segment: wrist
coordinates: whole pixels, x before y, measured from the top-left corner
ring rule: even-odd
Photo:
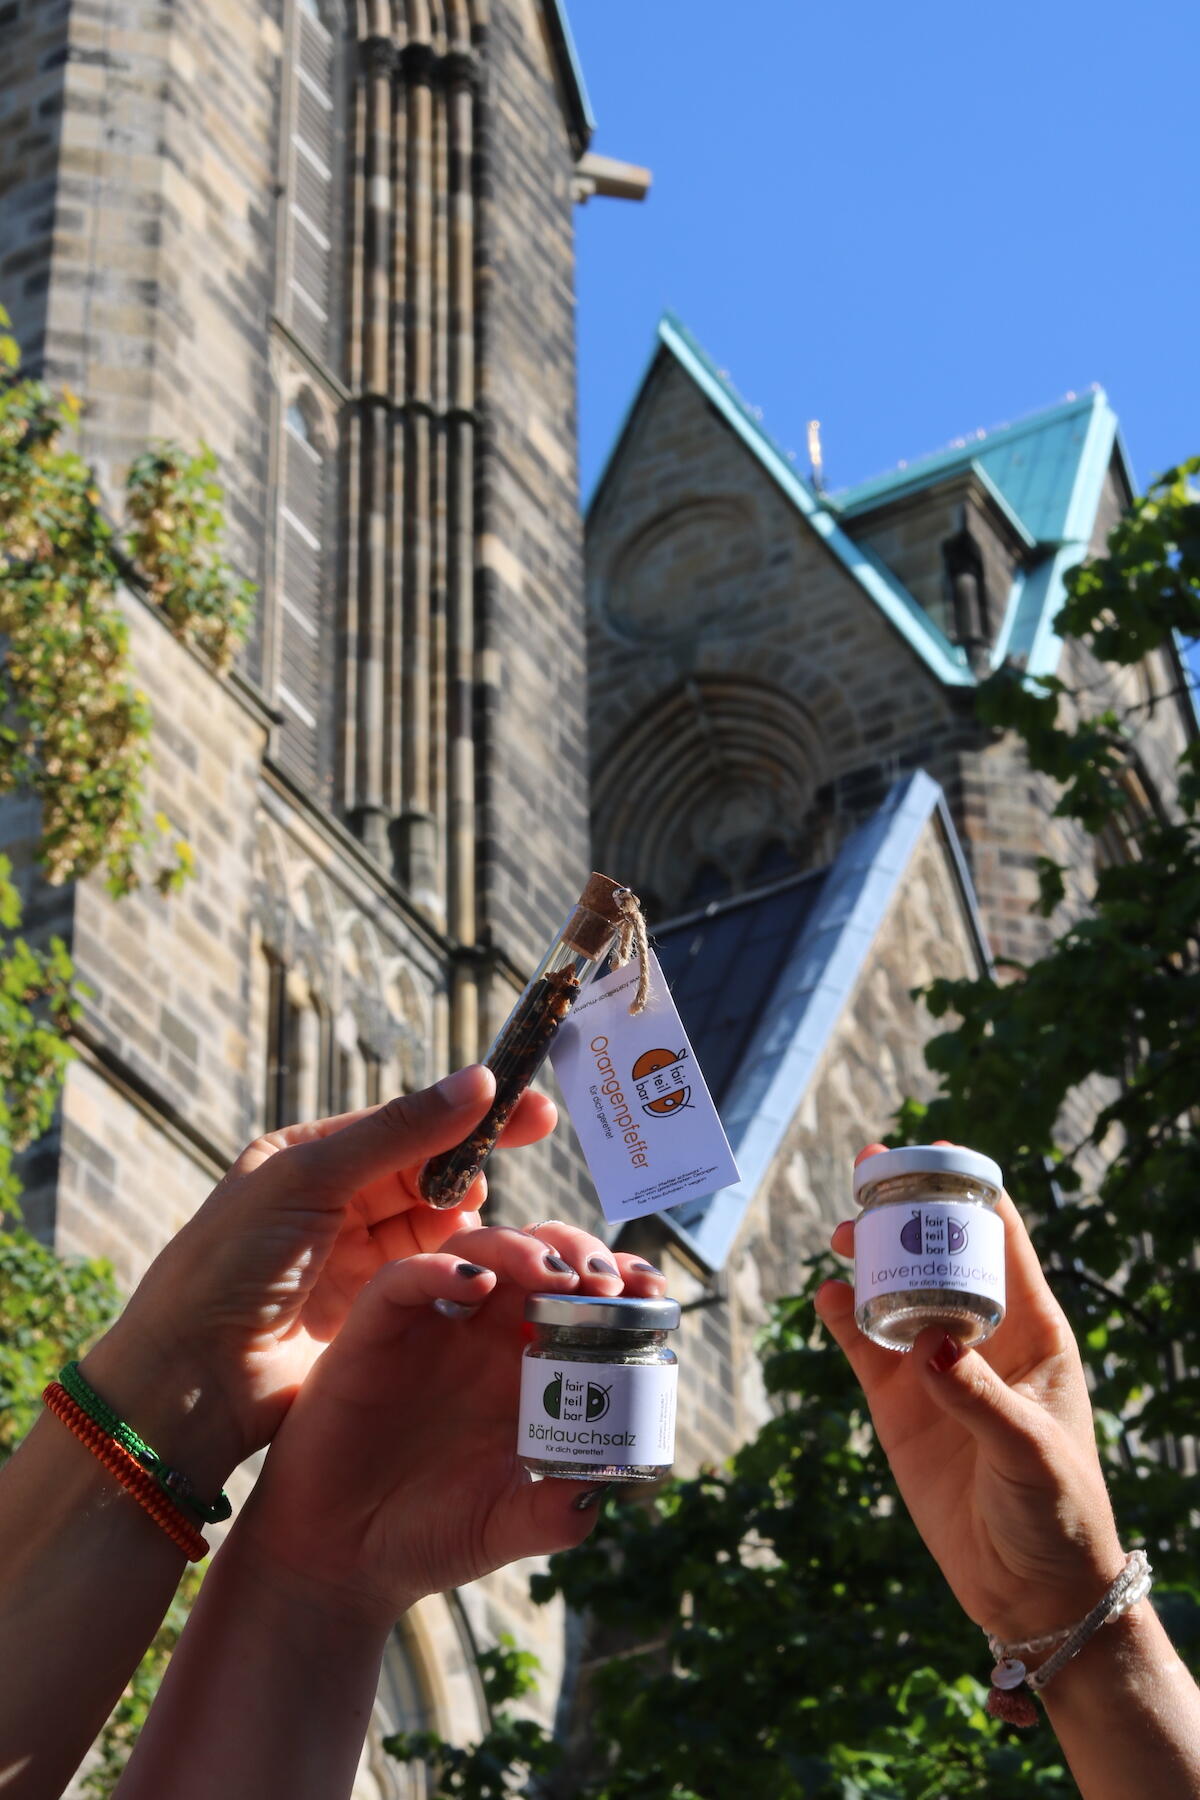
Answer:
[[[391,1589],[385,1595],[353,1568],[337,1569],[320,1566],[315,1556],[307,1558],[284,1542],[265,1520],[259,1520],[259,1491],[254,1490],[220,1553],[227,1570],[240,1582],[244,1579],[269,1598],[272,1606],[307,1621],[311,1629],[384,1643],[396,1624],[423,1595],[418,1591]]]
[[[1081,1708],[1092,1710],[1100,1697],[1115,1704],[1142,1690],[1157,1685],[1168,1668],[1184,1668],[1147,1597],[1100,1629],[1048,1684],[1040,1696],[1051,1721]]]
[[[80,1362],[81,1374],[102,1400],[140,1435],[166,1464],[186,1475],[199,1499],[212,1501],[243,1457],[238,1435],[218,1382],[199,1356],[192,1357],[180,1348],[165,1349],[128,1314],[123,1316]]]
[[[1056,1632],[1064,1635],[1093,1609],[1126,1564],[1126,1555],[1113,1525],[1086,1543],[1066,1547],[1057,1562],[1039,1578],[1012,1576],[1012,1588],[988,1610],[979,1623],[990,1638],[1006,1644],[1025,1642]]]

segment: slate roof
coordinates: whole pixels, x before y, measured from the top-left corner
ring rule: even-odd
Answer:
[[[738,1184],[661,1215],[668,1227],[711,1270],[723,1265],[875,945],[878,934],[925,828],[937,813],[974,934],[980,969],[988,967],[988,954],[964,859],[939,785],[920,770],[896,784],[875,816],[850,836],[828,868],[660,926],[654,933],[658,953],[699,1064],[712,1088],[741,1175]]]
[[[714,901],[706,908],[665,925],[653,933],[655,950],[711,1092],[719,1110],[786,959],[801,932],[826,879],[828,870],[804,873],[744,896]]]

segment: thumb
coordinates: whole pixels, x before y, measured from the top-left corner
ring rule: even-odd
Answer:
[[[482,1065],[473,1065],[449,1075],[434,1086],[409,1095],[398,1096],[342,1125],[336,1120],[323,1122],[329,1129],[316,1128],[317,1134],[302,1146],[310,1176],[355,1190],[415,1165],[460,1143],[482,1116],[494,1098],[495,1084],[491,1072]]]
[[[964,1347],[952,1335],[934,1328],[921,1334],[913,1348],[912,1357],[924,1391],[939,1409],[957,1421],[988,1454],[990,1460],[1016,1474],[1019,1468],[1040,1460],[1039,1447],[1045,1432],[1045,1415],[1034,1402],[1012,1391],[980,1353]]]

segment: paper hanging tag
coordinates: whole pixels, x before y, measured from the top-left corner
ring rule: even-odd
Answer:
[[[557,1031],[549,1054],[607,1220],[617,1222],[678,1206],[738,1181],[738,1173],[722,1125],[654,954],[650,956],[650,999],[640,1015],[627,1011],[639,978],[636,965],[616,970],[590,984]]]

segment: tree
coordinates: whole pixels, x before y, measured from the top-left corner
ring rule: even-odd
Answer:
[[[18,871],[0,854],[0,1227],[0,1462],[34,1421],[43,1385],[107,1326],[120,1304],[110,1268],[100,1259],[61,1259],[22,1226],[15,1156],[49,1129],[72,1053],[70,1032],[81,1011],[73,965],[60,937],[39,944],[22,935],[22,880],[64,885],[100,869],[117,897],[149,879],[165,894],[180,885],[192,869],[191,849],[164,817],[144,818],[143,780],[149,753],[150,709],[128,675],[129,632],[117,598],[123,586],[136,588],[161,609],[174,631],[224,667],[248,624],[252,590],[233,575],[222,554],[221,496],[211,451],[190,456],[169,445],[155,446],[133,464],[125,485],[125,530],[108,520],[92,470],[63,441],[79,421],[80,402],[20,376],[18,348],[0,312],[0,469],[0,632],[6,648],[0,671],[0,795],[35,799],[39,818],[31,867]],[[93,1793],[109,1792],[159,1680],[196,1584],[192,1576],[114,1715],[88,1783]]]
[[[496,1646],[479,1654],[477,1666],[490,1717],[490,1729],[481,1744],[468,1747],[450,1746],[432,1732],[398,1733],[384,1739],[382,1749],[402,1762],[417,1760],[427,1763],[438,1793],[459,1800],[502,1800],[511,1790],[514,1770],[521,1781],[545,1776],[562,1760],[558,1745],[533,1721],[512,1712],[511,1703],[525,1698],[537,1687],[537,1657],[518,1649],[509,1634],[502,1634]]]
[[[1032,766],[1059,783],[1058,812],[1093,838],[1120,825],[1127,856],[1102,868],[1090,910],[1059,927],[1039,960],[995,979],[935,983],[925,1000],[949,1025],[926,1052],[942,1091],[930,1105],[903,1107],[896,1142],[945,1137],[995,1154],[1034,1220],[1036,1241],[1087,1354],[1121,1530],[1151,1547],[1163,1609],[1186,1656],[1200,1660],[1200,1563],[1191,1538],[1195,1499],[1189,1458],[1200,1398],[1200,1284],[1193,1199],[1200,1188],[1200,753],[1194,736],[1178,760],[1176,793],[1157,811],[1130,819],[1128,774],[1137,768],[1135,729],[1146,702],[1114,703],[1112,675],[1179,639],[1200,637],[1200,508],[1192,488],[1200,459],[1164,476],[1113,531],[1105,556],[1075,571],[1056,627],[1094,661],[1095,677],[1074,688],[1006,667],[980,690],[982,720],[1022,737]],[[512,1791],[568,1792],[602,1800],[850,1800],[873,1794],[919,1799],[1075,1794],[1045,1731],[1025,1738],[983,1716],[985,1647],[936,1576],[896,1496],[852,1376],[814,1329],[811,1300],[830,1263],[815,1257],[804,1291],[777,1308],[764,1344],[766,1381],[778,1412],[726,1468],[672,1483],[648,1505],[610,1506],[598,1534],[533,1581],[534,1598],[565,1597],[612,1649],[590,1685],[591,1756],[565,1787],[529,1790],[514,1768]],[[1040,911],[1058,917],[1071,871],[1043,861]],[[1071,1139],[1065,1126],[1083,1107],[1088,1123]]]

